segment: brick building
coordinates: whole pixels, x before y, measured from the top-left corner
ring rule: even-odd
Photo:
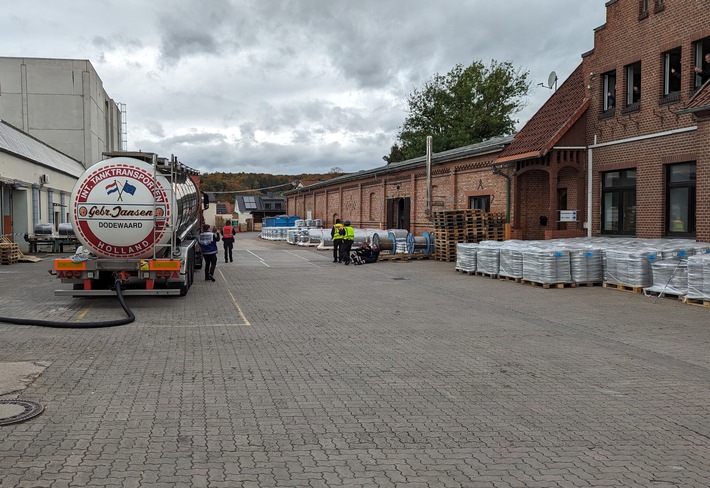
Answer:
[[[710,10],[706,1],[680,0],[667,4],[662,0],[611,0],[606,3],[606,23],[594,30],[594,48],[583,55],[579,66],[514,138],[502,138],[434,155],[432,177],[432,211],[477,208],[503,212],[510,206],[511,237],[533,239],[588,235],[625,235],[643,237],[690,237],[710,242],[710,73],[696,73],[695,66],[710,71],[710,62],[703,59],[710,51]],[[406,228],[416,234],[434,229],[426,210],[426,174],[424,157],[338,178],[286,193],[289,214],[313,216],[331,225],[336,217],[349,218],[358,227]]]
[[[616,0],[607,2],[606,23],[594,31],[594,50],[583,55],[584,81],[589,99],[587,139],[592,161],[592,229],[594,234],[633,235],[640,237],[694,237],[702,241],[710,240],[710,216],[707,208],[710,195],[710,147],[708,109],[708,76],[702,77],[693,71],[695,66],[710,67],[703,59],[710,50],[710,10],[708,2],[689,0],[666,2],[662,0]]]
[[[285,193],[289,214],[323,220],[325,226],[331,226],[337,218],[351,221],[356,228],[404,228],[417,235],[435,228],[426,211],[427,189],[427,165],[425,156],[414,159],[367,170],[299,188]],[[431,211],[437,211],[472,208],[479,208],[489,211],[504,212],[506,208],[506,180],[492,172],[491,166],[496,157],[513,137],[500,137],[482,143],[435,154],[432,158],[431,185]]]

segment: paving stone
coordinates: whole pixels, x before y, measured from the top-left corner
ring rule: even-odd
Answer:
[[[335,268],[326,252],[262,240],[247,232],[237,237],[234,264],[217,267],[217,283],[197,281],[185,298],[126,297],[137,318],[132,325],[103,329],[56,329],[0,324],[4,361],[16,364],[47,365],[22,391],[22,397],[42,403],[47,409],[33,420],[0,428],[0,486],[60,486],[353,487],[586,487],[710,486],[710,354],[710,316],[706,309],[595,287],[544,289],[455,273],[453,263],[421,260]],[[115,319],[123,314],[114,298],[74,299],[52,295],[60,285],[46,274],[46,262],[10,265],[0,281],[0,316],[23,316],[30,307],[35,315],[70,322]]]

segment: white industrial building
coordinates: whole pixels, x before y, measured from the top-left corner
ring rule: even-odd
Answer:
[[[87,167],[101,160],[103,151],[121,150],[124,132],[122,123],[125,119],[117,103],[108,96],[96,71],[88,60],[0,57],[0,118],[17,128],[77,160]]]
[[[0,57],[0,233],[18,243],[23,251],[27,251],[27,244],[22,236],[26,234],[32,235],[37,224],[51,224],[56,231],[58,224],[68,222],[68,205],[72,188],[84,169],[101,160],[103,152],[125,149],[125,119],[117,103],[108,96],[97,73],[88,60]]]

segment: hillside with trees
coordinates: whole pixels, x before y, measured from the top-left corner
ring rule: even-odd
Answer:
[[[324,181],[342,175],[342,172],[331,172],[324,174],[278,175],[259,173],[225,173],[221,172],[209,173],[205,173],[200,176],[200,182],[203,191],[212,192],[236,192],[266,190],[278,194],[293,189],[301,180],[318,181]]]

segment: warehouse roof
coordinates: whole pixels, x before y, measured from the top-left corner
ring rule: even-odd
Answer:
[[[85,169],[82,163],[70,157],[4,121],[0,120],[0,152],[4,152],[51,169],[58,171],[77,178],[83,173]]]
[[[418,167],[424,167],[426,164],[426,156],[423,156],[400,162],[392,163],[372,169],[352,173],[285,192],[284,195],[290,195],[306,189],[310,190],[330,186],[334,184],[357,180],[375,176],[381,176],[387,174],[397,173],[401,171]],[[513,139],[513,135],[497,137],[475,144],[433,154],[432,157],[432,166],[469,157],[477,156],[490,153],[499,152],[505,148]]]

